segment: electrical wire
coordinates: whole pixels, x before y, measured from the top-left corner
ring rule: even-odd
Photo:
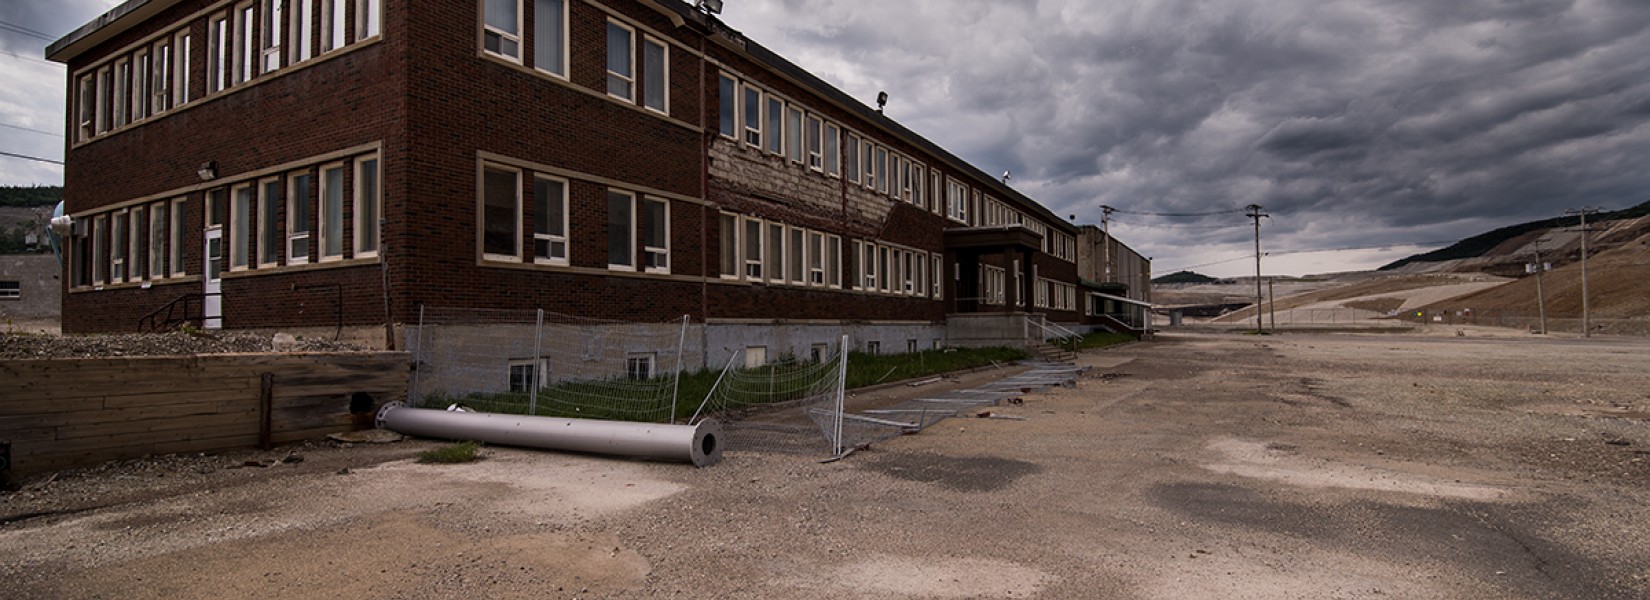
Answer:
[[[0,50],[0,54],[9,55],[20,59],[53,66],[63,66],[63,65],[45,60],[31,57],[9,51]]]
[[[29,128],[5,123],[0,123],[0,127],[3,127],[53,136],[56,137],[61,137],[60,133],[53,132]]]
[[[1162,217],[1177,217],[1175,218],[1214,216],[1232,214],[1246,214],[1247,209],[1231,209],[1219,211],[1195,213],[1179,213],[1135,211],[1120,209],[1114,207],[1110,210],[1115,213]]]
[[[1166,225],[1146,224],[1123,222],[1112,220],[1111,224],[1125,227],[1136,228],[1175,229],[1209,230],[1235,228],[1243,228],[1250,227],[1252,224],[1245,223],[1205,226]]]
[[[5,156],[59,165],[64,165],[64,162],[55,160],[1,151],[0,152],[0,156]]]
[[[1426,242],[1402,243],[1337,248],[1270,251],[1262,253],[1262,257],[1281,256],[1285,255],[1383,249],[1401,246],[1442,246],[1456,243],[1452,241],[1428,241]],[[1168,270],[1170,272],[1177,272],[1218,265],[1245,260],[1254,260],[1254,254],[1250,253],[1242,256],[1213,262],[1189,266]]]
[[[0,29],[4,29],[50,42],[56,41],[49,34],[13,23],[0,20]]]

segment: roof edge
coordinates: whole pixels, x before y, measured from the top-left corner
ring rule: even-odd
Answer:
[[[99,44],[141,22],[145,19],[180,2],[182,0],[128,0],[47,46],[44,53],[47,59],[64,64]]]

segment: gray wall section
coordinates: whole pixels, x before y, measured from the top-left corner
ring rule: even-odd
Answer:
[[[0,298],[0,321],[9,318],[55,318],[61,314],[61,292],[60,269],[56,257],[51,254],[30,255],[0,255],[0,281],[19,282],[21,293],[19,298]]]
[[[843,335],[848,335],[851,351],[867,351],[874,341],[884,354],[906,353],[913,345],[919,351],[947,345],[945,325],[916,323],[904,324],[830,323],[786,324],[762,323],[696,323],[685,326],[666,324],[609,325],[548,325],[538,333],[537,355],[546,362],[547,381],[606,379],[625,376],[627,359],[639,355],[652,355],[657,375],[675,371],[681,346],[680,363],[685,371],[707,369],[719,371],[738,356],[738,366],[744,366],[744,353],[747,348],[761,347],[769,362],[791,357],[808,361],[815,344],[824,344],[822,356],[834,355]],[[447,325],[407,326],[404,332],[405,345],[417,364],[410,396],[416,401],[435,395],[450,396],[508,391],[510,364],[533,359],[536,326],[531,322],[493,325]]]

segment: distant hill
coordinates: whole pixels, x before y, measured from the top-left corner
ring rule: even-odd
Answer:
[[[1151,283],[1158,284],[1170,284],[1185,283],[1196,284],[1213,283],[1220,280],[1190,271],[1180,271],[1175,273],[1153,279]]]
[[[63,199],[63,188],[59,186],[0,186],[0,206],[9,207],[29,207],[52,206]]]
[[[1575,225],[1577,217],[1556,217],[1501,228],[1462,240],[1445,248],[1408,257],[1380,267],[1378,271],[1390,271],[1413,263],[1438,262],[1479,257],[1506,242],[1519,236],[1542,230]],[[1598,222],[1636,218],[1650,215],[1650,200],[1639,205],[1618,211],[1602,212],[1592,217]]]

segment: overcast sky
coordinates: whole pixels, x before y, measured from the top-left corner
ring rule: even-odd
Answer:
[[[1253,231],[1241,213],[1247,203],[1265,206],[1261,243],[1269,251],[1370,248],[1338,252],[1278,254],[1265,259],[1266,274],[1299,274],[1367,268],[1425,249],[1503,225],[1552,216],[1582,205],[1619,209],[1650,199],[1650,2],[1631,0],[1224,0],[1213,1],[1085,0],[725,0],[724,21],[867,103],[885,89],[889,115],[990,173],[1013,172],[1012,185],[1063,215],[1098,223],[1102,204],[1118,208],[1112,232],[1153,259],[1158,275],[1189,265],[1214,276],[1252,273]],[[0,51],[0,69],[0,151],[62,159],[63,69],[38,62],[46,42],[17,32],[15,25],[59,37],[117,3],[112,0],[0,0]],[[0,184],[60,183],[61,170],[51,165],[0,156]],[[1138,213],[1213,213],[1228,214],[1196,218],[1151,216]]]

